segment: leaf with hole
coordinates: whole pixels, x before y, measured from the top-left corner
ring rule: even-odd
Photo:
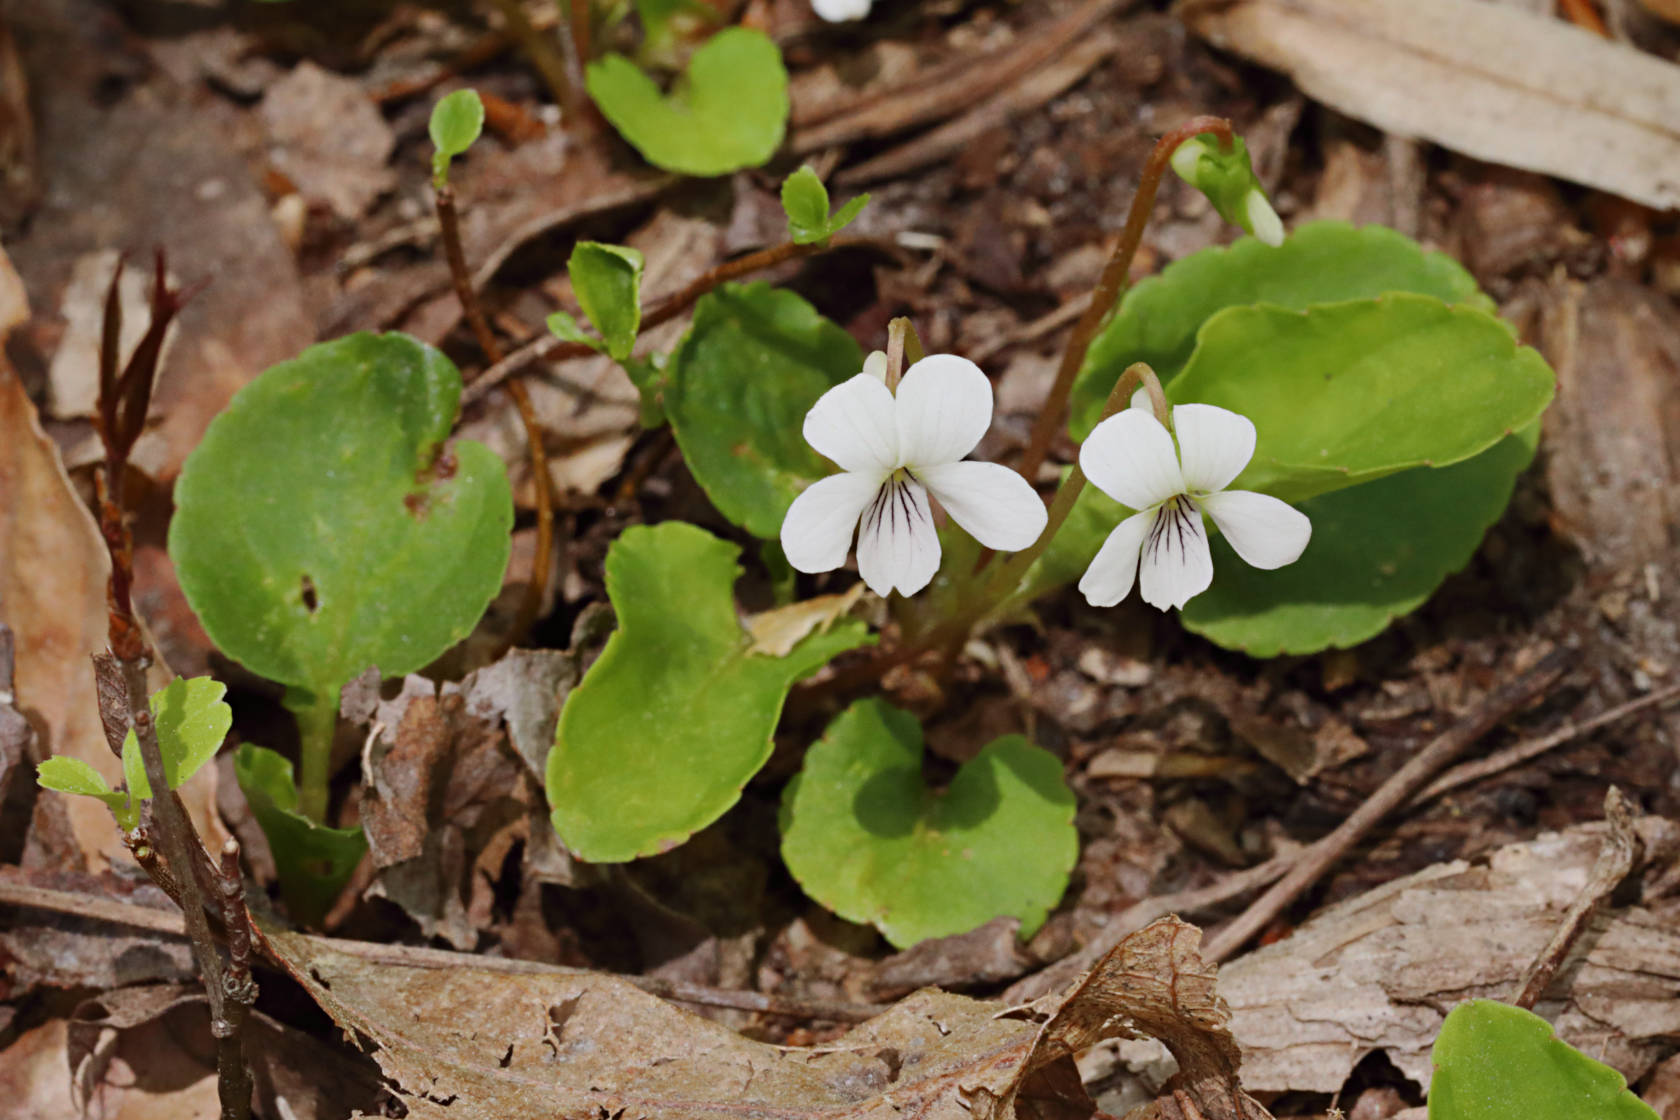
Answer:
[[[868,641],[863,623],[842,619],[801,639],[783,657],[759,654],[738,619],[732,589],[739,572],[737,547],[685,523],[628,528],[610,547],[606,562],[606,588],[620,625],[603,652],[565,702],[547,764],[546,783],[553,825],[569,850],[589,862],[621,862],[672,848],[722,815],[738,799],[743,786],[769,759],[773,734],[788,688],[838,654]]]
[[[1280,248],[1247,238],[1228,248],[1204,249],[1168,266],[1160,275],[1141,281],[1122,298],[1117,313],[1092,344],[1072,393],[1070,430],[1081,441],[1096,424],[1107,394],[1130,363],[1147,362],[1165,385],[1190,359],[1201,326],[1217,312],[1227,307],[1270,304],[1302,311],[1316,304],[1375,298],[1393,291],[1411,292],[1491,312],[1495,307],[1464,268],[1445,254],[1428,251],[1395,231],[1377,226],[1357,228],[1342,222],[1313,222],[1295,229]]]
[[[1549,1022],[1526,1010],[1479,998],[1459,1005],[1448,1014],[1432,1051],[1434,1070],[1428,1097],[1428,1120],[1658,1120],[1657,1113],[1631,1093],[1622,1075],[1557,1038]]]
[[[584,240],[575,246],[568,261],[568,272],[582,309],[602,336],[607,353],[619,362],[626,359],[633,348],[640,325],[640,283],[644,265],[643,254],[632,248]],[[552,318],[549,327],[554,330]]]
[[[789,112],[788,79],[779,50],[768,36],[757,30],[733,26],[718,33],[696,50],[669,96],[627,57],[613,53],[588,65],[586,82],[589,93],[608,120],[650,163],[669,171],[698,176],[717,176],[766,163],[781,144]]]
[[[368,847],[361,827],[339,829],[317,824],[298,812],[298,798],[291,761],[270,749],[244,743],[234,755],[235,777],[257,822],[268,841],[274,859],[282,896],[293,917],[301,923],[317,926],[339,896]]]
[[[922,733],[916,718],[877,699],[854,702],[807,752],[802,773],[785,789],[781,817],[783,859],[808,895],[849,920],[875,925],[899,949],[925,939],[963,933],[999,916],[1017,917],[1023,939],[1035,933],[1062,895],[1078,855],[1074,799],[1057,758],[1017,734],[996,739],[960,768],[943,793],[928,789],[922,775]]]
[[[864,355],[851,336],[794,293],[761,284],[723,286],[698,302],[691,328],[666,365],[663,406],[684,457],[699,484],[724,517],[761,538],[776,539],[788,506],[804,487],[830,473],[832,468],[802,438],[804,416],[824,392],[861,372]]]
[[[237,394],[187,461],[175,489],[177,510],[169,528],[169,549],[187,599],[217,646],[254,672],[307,693],[336,696],[343,684],[373,664],[387,677],[420,669],[469,632],[501,585],[509,554],[512,502],[505,470],[497,456],[479,443],[447,441],[457,414],[462,380],[442,352],[401,334],[357,334],[317,346],[266,371]]]

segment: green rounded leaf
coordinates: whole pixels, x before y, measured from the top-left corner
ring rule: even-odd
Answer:
[[[672,93],[667,97],[652,79],[622,55],[612,54],[587,66],[587,90],[608,120],[650,162],[668,171],[701,176],[716,176],[765,163],[781,144],[789,111],[786,71],[775,43],[758,30],[736,27],[719,32],[696,51]]]
[[[1537,419],[1553,395],[1553,372],[1536,351],[1518,344],[1506,326],[1491,314],[1418,295],[1394,293],[1370,300],[1316,306],[1300,312],[1272,306],[1232,307],[1216,314],[1201,328],[1197,350],[1166,392],[1172,402],[1201,402],[1230,409],[1252,419],[1259,435],[1255,455],[1232,487],[1266,492],[1292,502],[1418,466],[1444,466],[1470,458]]]
[[[434,148],[433,165],[434,176],[440,183],[446,175],[450,159],[467,151],[481,134],[485,117],[482,101],[474,89],[462,89],[450,93],[435,104],[429,122],[428,130]]]
[[[781,187],[781,202],[788,220],[790,241],[801,244],[819,241],[827,236],[830,203],[826,188],[817,173],[806,163],[787,178]]]
[[[735,803],[744,784],[769,759],[774,729],[789,687],[837,654],[867,641],[864,624],[848,619],[803,639],[783,658],[755,653],[738,620],[731,588],[739,574],[736,547],[690,525],[669,521],[655,527],[630,527],[611,545],[606,562],[606,588],[620,624],[604,651],[565,702],[547,764],[546,785],[554,827],[570,851],[591,862],[619,862],[667,850],[718,818]]]
[[[1434,1071],[1428,1099],[1428,1120],[1658,1120],[1656,1112],[1633,1095],[1621,1074],[1556,1038],[1550,1023],[1529,1011],[1488,1000],[1473,1000],[1459,1005],[1447,1016],[1432,1052]]]
[[[368,848],[361,827],[341,829],[319,825],[297,812],[297,796],[291,761],[271,750],[246,743],[235,753],[234,766],[236,778],[254,816],[268,841],[274,859],[282,895],[294,918],[305,924],[318,924],[338,897]]]
[[[807,484],[830,473],[831,467],[807,445],[801,432],[805,415],[821,394],[862,371],[863,354],[851,336],[794,293],[761,284],[724,286],[698,302],[691,329],[666,366],[663,405],[688,466],[721,514],[760,538],[775,538],[789,504]]]
[[[915,717],[874,698],[852,704],[808,751],[801,774],[785,790],[782,809],[782,857],[807,894],[848,920],[875,925],[899,949],[925,939],[963,933],[1001,915],[1020,918],[1022,937],[1031,937],[1060,899],[1078,855],[1074,797],[1065,784],[1060,760],[1017,734],[996,739],[961,767],[945,792],[928,790],[921,772],[922,734]]]
[[[1300,560],[1279,570],[1263,571],[1242,563],[1221,536],[1213,537],[1214,579],[1209,590],[1191,600],[1180,613],[1184,626],[1223,646],[1259,656],[1309,653],[1331,647],[1345,648],[1380,633],[1393,619],[1420,607],[1446,577],[1469,563],[1489,527],[1503,514],[1518,476],[1532,459],[1538,435],[1538,423],[1467,461],[1442,469],[1418,468],[1366,484],[1309,498],[1298,506],[1311,520],[1314,534]]]
[[[641,316],[639,288],[644,265],[643,255],[633,248],[586,241],[576,244],[568,261],[568,272],[581,307],[603,338],[609,355],[620,362],[628,357],[635,343]],[[550,329],[556,331],[551,315]]]
[[[214,757],[232,725],[232,710],[223,700],[227,686],[212,678],[176,678],[149,699],[167,781],[171,789],[177,789]],[[130,791],[139,799],[149,799],[152,795],[135,733],[130,729],[123,744],[122,757]]]
[[[1081,441],[1096,423],[1108,393],[1129,364],[1146,361],[1165,384],[1189,361],[1201,325],[1223,308],[1263,303],[1301,310],[1316,304],[1373,298],[1389,292],[1406,291],[1489,311],[1494,307],[1465,269],[1445,254],[1428,251],[1396,231],[1376,226],[1357,228],[1342,222],[1314,222],[1299,227],[1277,248],[1247,238],[1230,247],[1205,249],[1168,266],[1160,275],[1142,281],[1126,293],[1114,318],[1092,344],[1072,394],[1070,430]]]
[[[217,646],[258,674],[310,692],[332,695],[370,664],[392,677],[419,669],[467,634],[500,587],[508,556],[513,503],[502,462],[484,446],[466,441],[444,448],[458,411],[461,378],[444,354],[407,336],[360,334],[316,346],[266,371],[237,394],[186,462],[176,488],[168,548],[188,600]]]
[[[103,777],[89,763],[77,758],[66,756],[52,756],[42,761],[37,768],[37,782],[41,787],[64,793],[96,797],[106,804],[124,830],[131,830],[138,825],[139,810],[126,791],[113,791]]]

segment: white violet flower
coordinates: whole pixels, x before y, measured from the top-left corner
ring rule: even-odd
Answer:
[[[1275,497],[1254,492],[1225,490],[1253,458],[1257,436],[1252,421],[1234,412],[1204,403],[1174,406],[1172,416],[1178,443],[1146,406],[1129,408],[1100,422],[1080,448],[1079,463],[1087,478],[1112,498],[1138,512],[1122,521],[1109,535],[1078,585],[1093,606],[1112,606],[1123,600],[1138,581],[1143,600],[1161,609],[1178,608],[1211,585],[1212,560],[1202,514],[1210,516],[1240,558],[1259,569],[1275,569],[1296,561],[1310,540],[1311,525],[1307,516]]]
[[[987,548],[1016,552],[1034,543],[1047,525],[1045,504],[1019,474],[999,464],[963,460],[990,427],[993,403],[991,383],[975,363],[954,355],[929,355],[906,370],[895,394],[885,386],[885,354],[871,353],[862,373],[825,393],[808,412],[802,430],[809,445],[839,466],[843,472],[820,480],[801,493],[790,506],[781,529],[781,544],[791,566],[807,574],[832,570],[844,564],[856,528],[859,572],[870,589],[883,596],[895,588],[906,596],[925,588],[939,568],[941,549],[929,502],[930,493],[961,527]]]
[[[819,17],[830,22],[837,22],[861,20],[868,15],[872,5],[872,0],[811,0],[813,9]]]

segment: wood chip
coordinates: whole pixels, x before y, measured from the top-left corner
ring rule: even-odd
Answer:
[[[1290,74],[1306,94],[1391,133],[1433,141],[1476,158],[1540,172],[1609,191],[1659,209],[1680,206],[1680,66],[1554,20],[1515,8],[1469,0],[1180,0],[1178,11],[1194,30],[1216,44]]]

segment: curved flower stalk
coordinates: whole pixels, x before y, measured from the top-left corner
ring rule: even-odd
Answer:
[[[1203,515],[1209,515],[1243,561],[1262,569],[1277,569],[1298,559],[1311,537],[1311,524],[1305,515],[1274,496],[1226,489],[1254,456],[1257,430],[1248,418],[1214,405],[1180,404],[1171,411],[1177,440],[1146,406],[1128,408],[1099,423],[1080,449],[1079,464],[1087,478],[1112,498],[1138,512],[1122,521],[1109,535],[1078,585],[1093,606],[1113,606],[1126,597],[1137,582],[1144,601],[1161,609],[1178,608],[1211,585],[1212,561]]]
[[[1001,465],[964,460],[990,426],[993,402],[990,381],[972,361],[953,355],[931,355],[911,365],[894,392],[886,383],[886,356],[871,353],[863,372],[825,393],[808,412],[802,431],[809,445],[839,466],[843,472],[815,482],[793,501],[782,524],[781,543],[791,566],[806,573],[830,571],[844,564],[856,528],[859,572],[870,589],[883,596],[895,588],[906,596],[925,588],[939,567],[941,551],[928,496],[936,498],[955,522],[988,548],[1013,552],[1033,545],[1048,523],[1044,503],[1021,476]]]

